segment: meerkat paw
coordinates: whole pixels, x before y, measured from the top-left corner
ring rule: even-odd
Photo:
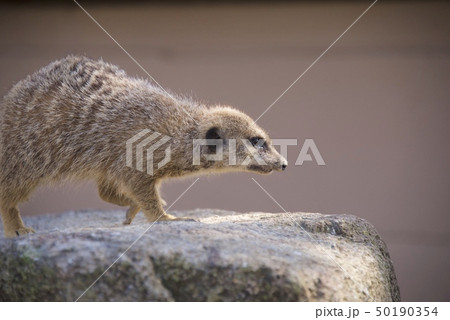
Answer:
[[[20,227],[22,228],[18,228],[18,229],[5,232],[5,236],[10,238],[24,235],[37,232],[32,228],[28,227]]]
[[[193,218],[185,217],[179,217],[174,220],[176,221],[180,221],[195,222],[199,222],[199,220]]]
[[[24,227],[22,228],[21,228],[15,231],[16,235],[19,236],[28,234],[32,233],[36,233],[36,231],[32,228],[28,227]]]
[[[158,220],[161,221],[198,221],[196,220],[191,218],[185,217],[176,217],[172,215],[166,213]]]
[[[178,218],[176,218],[176,217],[170,214],[166,213],[162,215],[156,220],[161,221],[172,221]]]
[[[162,206],[166,206],[167,204],[167,203],[164,199],[160,199]]]
[[[128,225],[131,224],[131,223],[133,219],[131,218],[126,218],[123,222],[124,225]]]
[[[138,206],[133,204],[133,206],[132,204],[128,210],[127,210],[126,214],[126,218],[124,222],[123,223],[124,225],[128,225],[131,224],[132,221],[139,211],[139,207]]]

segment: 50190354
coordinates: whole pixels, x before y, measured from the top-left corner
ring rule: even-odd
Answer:
[[[418,316],[416,317],[425,316],[423,317],[432,316],[438,316],[438,311],[437,307],[376,307],[376,316],[386,316],[384,317],[393,316]]]

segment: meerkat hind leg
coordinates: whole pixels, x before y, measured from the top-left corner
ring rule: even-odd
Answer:
[[[167,213],[163,208],[164,200],[160,197],[158,189],[158,184],[151,182],[146,181],[141,184],[143,185],[135,185],[132,187],[133,197],[149,222],[162,221],[169,221],[192,220],[185,218],[179,218]],[[128,216],[126,221],[128,223]],[[130,212],[130,217],[132,214]]]
[[[126,218],[124,222],[122,223],[126,225],[131,224],[132,221],[135,217],[139,211],[140,209],[138,205],[132,204],[129,208],[126,213]]]
[[[19,236],[31,233],[35,233],[35,230],[31,228],[24,225],[23,221],[20,216],[20,213],[17,207],[12,207],[8,208],[3,208],[1,210],[4,227],[5,237],[12,237]]]
[[[134,202],[130,199],[124,195],[119,193],[114,185],[106,182],[98,182],[98,189],[100,197],[105,201],[121,206],[129,206],[127,211],[125,220],[122,224],[130,224],[140,210],[139,206]]]

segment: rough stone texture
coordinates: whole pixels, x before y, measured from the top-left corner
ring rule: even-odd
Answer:
[[[26,219],[26,223],[37,230],[38,234],[7,240],[0,233],[0,301],[74,301],[126,250],[125,254],[81,297],[79,301],[400,301],[400,296],[395,274],[386,246],[372,225],[362,219],[347,215],[325,215],[313,213],[239,213],[206,209],[186,212],[174,212],[175,215],[195,217],[198,221],[160,222],[150,225],[139,215],[130,226],[123,226],[124,212],[119,211],[107,212],[70,212],[57,215],[44,215]],[[129,248],[132,243],[144,232],[143,236]]]

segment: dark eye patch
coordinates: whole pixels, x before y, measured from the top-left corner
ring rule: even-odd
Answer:
[[[213,127],[208,130],[205,137],[207,139],[222,139],[221,134],[220,136],[219,129],[217,127]]]
[[[260,148],[265,149],[267,148],[267,144],[264,140],[263,138],[259,137],[253,137],[249,139],[250,143],[256,148]]]
[[[206,133],[205,138],[209,140],[219,140],[223,139],[220,133],[219,128],[215,127],[211,127]],[[215,145],[208,145],[208,151],[211,153],[216,153],[217,146]]]

